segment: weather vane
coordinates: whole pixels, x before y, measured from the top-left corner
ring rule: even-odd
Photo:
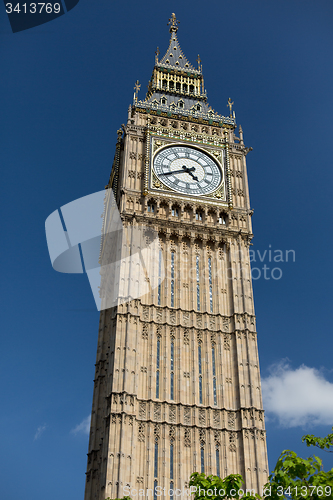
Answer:
[[[178,29],[178,27],[177,23],[179,23],[181,22],[177,20],[176,17],[175,13],[172,13],[170,20],[169,18],[169,23],[166,24],[169,25],[170,25],[170,30],[169,28],[170,33],[174,32],[176,33]]]
[[[135,83],[134,90],[134,100],[135,104],[137,102],[138,94],[139,91],[141,87],[141,84],[139,84],[139,80],[138,79]]]
[[[232,107],[234,103],[231,99],[230,97],[229,97],[227,105],[228,108],[229,106],[230,113],[230,117],[232,117]]]

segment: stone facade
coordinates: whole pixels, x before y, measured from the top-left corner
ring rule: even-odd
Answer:
[[[139,224],[152,227],[159,235],[164,260],[166,277],[160,287],[143,297],[101,312],[100,319],[86,485],[85,500],[100,500],[123,497],[125,486],[138,489],[154,488],[154,483],[161,487],[182,489],[188,485],[190,474],[195,471],[223,476],[240,472],[246,480],[246,487],[258,490],[266,482],[268,471],[266,443],[249,254],[249,247],[252,236],[251,215],[245,157],[250,149],[244,146],[242,128],[236,138],[234,118],[196,116],[151,109],[135,99],[129,109],[127,124],[119,131],[115,157],[108,187],[113,187],[124,227]],[[169,144],[188,144],[207,152],[218,160],[226,175],[223,190],[198,198],[179,195],[160,183],[152,170],[152,160],[157,149]],[[145,102],[149,103],[156,94],[150,89]],[[200,268],[199,282],[196,273],[198,264]],[[197,97],[186,96],[196,102]]]

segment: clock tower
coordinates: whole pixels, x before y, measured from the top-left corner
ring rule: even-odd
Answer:
[[[252,236],[251,215],[245,155],[251,150],[244,145],[241,125],[236,135],[236,118],[229,98],[230,116],[221,116],[208,105],[200,58],[197,67],[192,66],[181,50],[177,37],[177,20],[173,13],[170,22],[170,44],[162,60],[157,49],[153,71],[145,100],[138,100],[139,82],[136,83],[133,104],[129,107],[127,124],[119,130],[115,156],[108,187],[113,190],[124,228],[141,226],[150,227],[158,234],[160,245],[156,265],[160,278],[157,286],[145,295],[101,312],[100,321],[86,483],[85,500],[143,496],[154,499],[158,498],[157,487],[165,488],[163,496],[175,498],[187,488],[191,472],[202,472],[223,477],[232,473],[242,474],[248,487],[259,493],[268,476],[267,454],[249,252]]]

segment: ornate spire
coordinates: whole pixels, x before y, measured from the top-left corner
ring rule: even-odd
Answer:
[[[166,24],[171,26],[169,30],[171,34],[173,32],[176,33],[178,29],[178,27],[177,23],[181,22],[180,21],[176,19],[176,16],[173,12],[170,19],[169,18],[169,23]]]
[[[148,85],[148,91],[143,101],[137,99],[138,89],[135,87],[135,91],[133,105],[138,108],[144,109],[155,114],[163,112],[180,115],[198,120],[203,120],[220,124],[222,123],[235,124],[235,119],[232,113],[232,104],[231,99],[228,103],[230,110],[230,117],[220,116],[208,105],[202,72],[202,65],[200,56],[198,55],[197,62],[197,66],[192,65],[187,59],[181,49],[177,38],[177,34],[179,21],[177,19],[175,13],[172,13],[168,23],[170,35],[170,39],[169,46],[164,56],[160,58],[160,53],[158,47],[155,53],[155,63],[152,75]]]
[[[186,58],[181,49],[177,38],[177,34],[178,27],[177,23],[179,22],[173,12],[169,21],[170,29],[171,36],[169,46],[167,51],[163,58],[159,62],[155,64],[171,67],[176,70],[194,71],[199,74],[201,69],[197,70],[189,62]]]

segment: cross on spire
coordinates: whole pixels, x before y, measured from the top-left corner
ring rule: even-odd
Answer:
[[[172,32],[176,33],[178,29],[178,27],[177,23],[181,22],[180,21],[176,19],[176,17],[175,13],[172,13],[171,18],[170,18],[168,23],[166,24],[170,25],[170,26],[169,30],[171,34]]]

